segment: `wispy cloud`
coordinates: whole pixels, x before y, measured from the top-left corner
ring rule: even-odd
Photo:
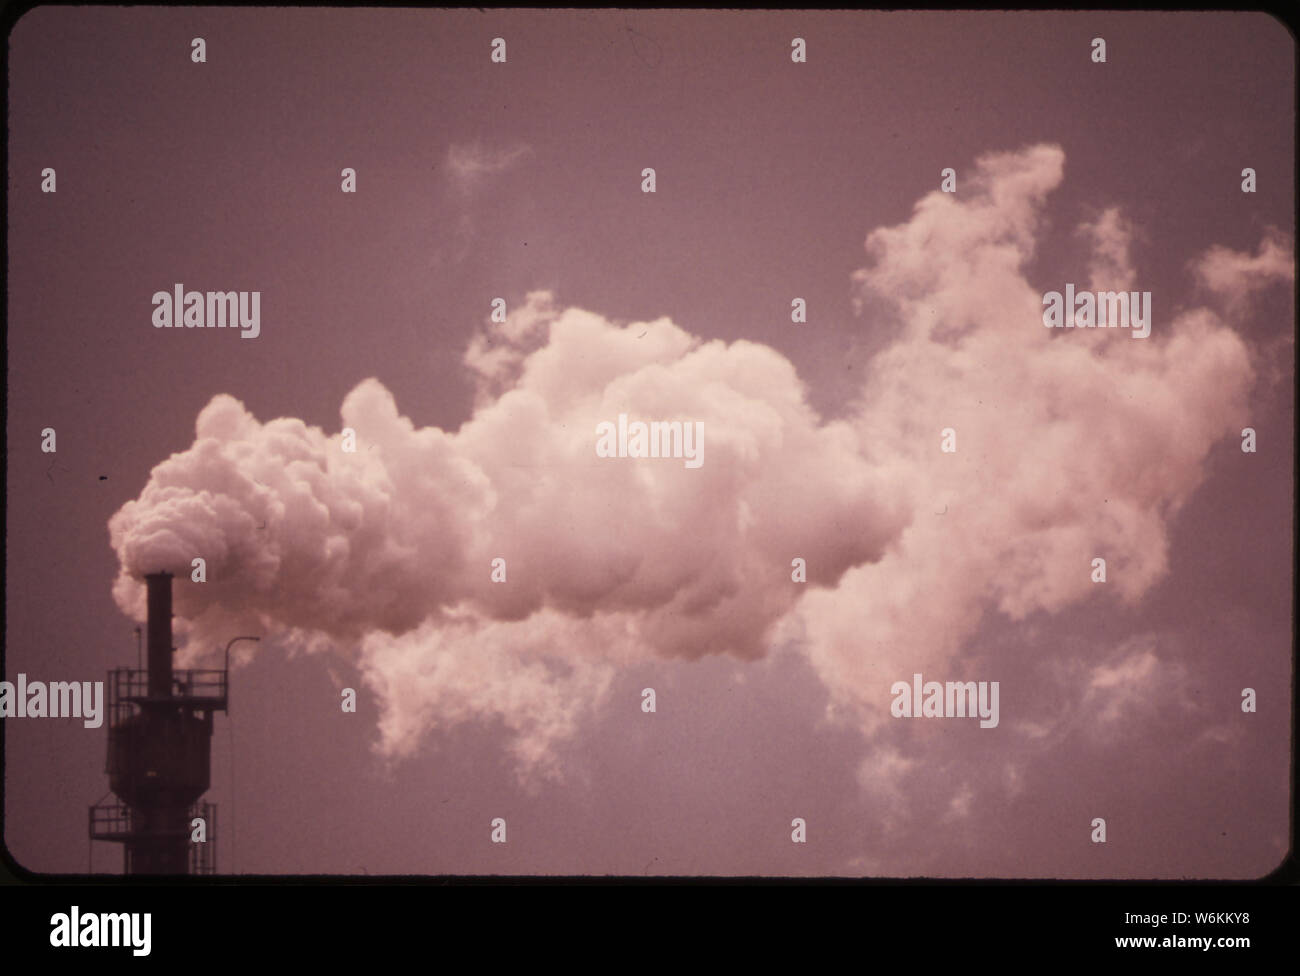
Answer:
[[[1212,247],[1200,258],[1192,263],[1192,267],[1202,285],[1212,292],[1226,298],[1230,308],[1235,309],[1251,294],[1276,282],[1288,282],[1294,279],[1294,252],[1292,243],[1288,236],[1271,227],[1254,255],[1220,246]]]
[[[524,143],[506,147],[489,147],[475,142],[450,144],[442,165],[444,180],[444,202],[449,212],[442,234],[429,263],[431,268],[440,268],[448,264],[457,265],[472,251],[478,223],[476,212],[483,189],[494,179],[523,164],[533,153],[532,147]]]
[[[525,143],[509,148],[489,148],[478,142],[464,144],[454,144],[449,147],[445,161],[446,171],[454,186],[463,192],[471,192],[478,188],[487,178],[506,172],[532,154],[532,148]]]

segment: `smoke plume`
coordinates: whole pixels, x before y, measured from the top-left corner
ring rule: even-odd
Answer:
[[[1165,573],[1170,521],[1200,482],[1210,447],[1240,428],[1253,375],[1245,342],[1210,308],[1183,309],[1161,292],[1151,338],[1137,342],[1114,331],[1044,329],[1041,294],[1070,280],[1099,289],[1142,287],[1129,253],[1133,227],[1114,209],[1080,226],[1093,254],[1077,275],[1032,283],[1026,278],[1046,200],[1064,177],[1064,153],[1055,146],[984,156],[958,195],[936,192],[920,200],[910,220],[867,237],[870,265],[854,276],[867,327],[891,326],[896,338],[874,358],[857,399],[831,418],[817,415],[791,362],[761,343],[702,341],[665,319],[623,325],[535,291],[501,323],[478,331],[464,356],[478,386],[471,416],[456,432],[416,425],[377,378],[364,381],[344,397],[334,433],[293,418],[258,420],[233,396],[217,394],[198,415],[193,445],[155,466],[143,491],[114,515],[108,528],[121,566],[113,594],[125,613],[144,618],[142,573],[172,570],[187,661],[200,661],[235,633],[262,633],[267,644],[351,657],[381,704],[380,750],[407,756],[432,729],[495,716],[512,730],[520,768],[558,774],[553,748],[599,705],[619,670],[656,656],[760,658],[775,641],[796,635],[837,709],[868,731],[887,714],[889,683],[919,670],[942,672],[986,614],[1052,613],[1090,595],[1089,561],[1104,555],[1115,595],[1133,602]],[[677,460],[597,457],[595,427],[618,417],[704,423],[705,464],[692,470]],[[1257,259],[1217,249],[1201,268],[1203,278],[1232,299],[1278,278],[1291,259],[1271,236]],[[206,560],[207,583],[188,583],[194,557]],[[942,429],[955,429],[957,452],[939,451]],[[806,560],[807,584],[791,581],[793,559]],[[493,560],[505,559],[506,582],[492,581]]]

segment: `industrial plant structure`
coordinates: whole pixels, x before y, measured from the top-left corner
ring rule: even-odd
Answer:
[[[123,843],[126,874],[170,875],[209,874],[215,872],[216,806],[199,800],[210,785],[210,747],[214,712],[227,710],[228,667],[218,670],[173,670],[172,653],[172,573],[161,572],[144,576],[147,588],[147,667],[113,669],[108,673],[109,721],[106,773],[117,799],[90,807],[89,826],[91,839]]]

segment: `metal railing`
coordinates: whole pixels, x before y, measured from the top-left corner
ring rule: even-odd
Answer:
[[[221,669],[183,669],[174,671],[169,701],[196,710],[226,710],[228,702],[228,671]],[[139,712],[141,702],[155,700],[149,694],[147,669],[117,668],[108,671],[110,726],[118,726]]]
[[[89,825],[89,835],[92,840],[123,841],[133,838],[135,834],[132,825],[131,808],[116,800],[94,805],[90,808]]]
[[[197,802],[189,807],[184,833],[189,839],[189,874],[211,875],[216,873],[217,856],[216,843],[217,804],[208,802]],[[125,843],[151,836],[136,828],[132,814],[132,808],[117,799],[92,806],[89,812],[89,835],[92,840]],[[205,842],[193,842],[192,822],[196,818],[203,818],[205,826]]]

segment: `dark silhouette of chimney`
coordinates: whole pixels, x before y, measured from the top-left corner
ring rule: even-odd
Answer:
[[[147,647],[148,695],[153,696],[167,696],[171,694],[172,676],[172,575],[168,573],[158,573],[145,576],[147,591]]]
[[[192,869],[206,873],[215,868],[215,805],[197,802],[210,785],[210,744],[214,711],[227,709],[227,670],[174,670],[172,658],[172,573],[147,574],[147,668],[118,668],[109,672],[109,732],[107,768],[111,789],[120,800],[90,808],[90,837],[123,843],[126,874],[184,875]],[[203,841],[192,840],[196,817],[202,819]]]

